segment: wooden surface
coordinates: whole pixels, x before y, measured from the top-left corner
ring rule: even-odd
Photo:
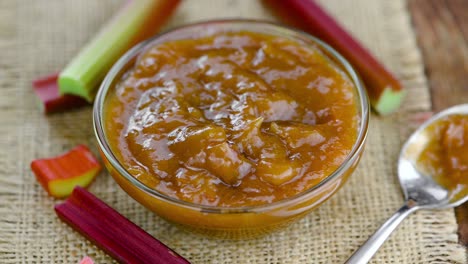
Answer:
[[[433,111],[439,111],[453,105],[465,103],[468,103],[468,0],[409,0],[408,6],[412,15],[412,20],[417,34],[418,42],[423,54],[426,74],[428,78],[431,91],[432,103]],[[460,242],[468,247],[468,202],[456,209],[457,220],[459,225]]]

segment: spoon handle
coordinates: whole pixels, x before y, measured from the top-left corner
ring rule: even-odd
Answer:
[[[364,264],[368,262],[383,244],[400,223],[411,213],[417,210],[419,208],[416,206],[412,206],[405,204],[391,217],[369,238],[346,262],[346,264]]]

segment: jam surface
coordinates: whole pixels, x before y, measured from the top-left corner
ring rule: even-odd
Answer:
[[[466,194],[461,192],[468,188],[468,115],[450,115],[441,119],[427,127],[432,139],[427,145],[421,153],[418,159],[417,163],[420,168],[429,175],[434,175],[437,182],[449,190],[451,196],[453,197]]]
[[[249,206],[269,203],[290,197],[314,186],[338,168],[350,152],[356,139],[359,124],[358,99],[354,85],[345,72],[323,53],[318,47],[282,37],[242,31],[217,33],[212,36],[170,41],[147,48],[140,56],[133,67],[126,72],[115,85],[113,93],[108,96],[105,108],[104,126],[109,145],[119,161],[130,174],[149,187],[169,196],[197,204],[228,207]]]

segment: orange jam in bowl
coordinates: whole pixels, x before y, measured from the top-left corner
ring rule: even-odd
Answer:
[[[256,21],[235,20],[207,22],[186,26],[163,34],[137,46],[122,57],[108,74],[97,96],[94,112],[95,129],[103,158],[112,176],[129,195],[162,217],[185,228],[224,238],[246,238],[269,232],[300,218],[334,194],[356,167],[365,141],[369,113],[367,97],[362,85],[354,71],[344,59],[327,45],[308,35],[275,25]]]

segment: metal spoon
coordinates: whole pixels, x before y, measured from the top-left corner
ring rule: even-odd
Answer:
[[[449,191],[437,183],[433,179],[433,175],[427,175],[417,169],[415,165],[418,157],[425,146],[430,140],[431,135],[426,128],[434,122],[446,116],[454,114],[468,114],[468,104],[462,104],[445,110],[432,117],[413,133],[404,145],[401,151],[398,164],[398,173],[399,179],[405,198],[405,202],[403,206],[378,229],[345,263],[356,264],[367,263],[401,222],[411,213],[419,209],[442,209],[456,207],[468,200],[467,190],[460,191],[466,195],[452,197]]]

